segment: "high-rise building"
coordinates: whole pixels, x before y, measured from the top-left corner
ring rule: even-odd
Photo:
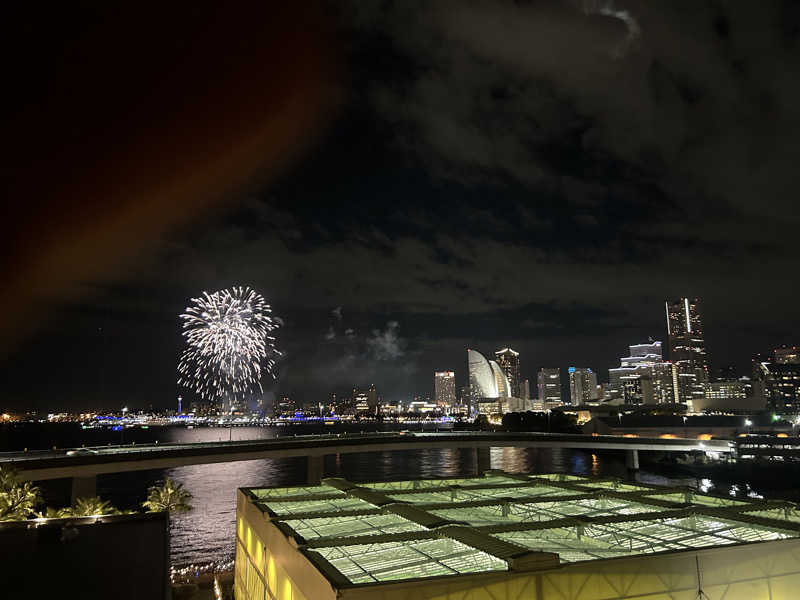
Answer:
[[[367,395],[367,399],[369,410],[373,413],[371,414],[376,414],[375,411],[378,405],[378,397],[376,389],[373,383],[368,387]]]
[[[530,400],[530,383],[528,379],[523,379],[520,384],[520,398],[526,401]]]
[[[674,364],[677,377],[677,389],[678,401],[686,403],[690,411],[693,398],[704,398],[704,386],[709,382],[709,373],[702,322],[700,314],[700,303],[698,299],[681,298],[678,300],[666,302],[667,331],[669,340],[670,360]]]
[[[368,392],[354,388],[352,395],[351,404],[356,415],[363,416],[375,415],[370,409],[369,396]]]
[[[675,402],[673,367],[671,363],[663,361],[661,341],[652,341],[646,344],[636,344],[629,347],[630,355],[620,359],[621,367],[609,369],[610,384],[607,389],[620,391],[625,404],[657,404]]]
[[[452,371],[439,371],[434,373],[434,395],[437,406],[441,409],[451,410],[456,406],[455,383],[455,373]]]
[[[496,362],[504,374],[509,386],[510,397],[521,398],[520,385],[519,353],[508,347],[495,352]]]
[[[535,406],[537,410],[546,410],[548,406],[558,405],[562,403],[561,375],[560,368],[544,368],[540,369],[537,376],[538,398]]]
[[[757,367],[756,378],[759,384],[758,388],[763,394],[768,409],[780,414],[795,414],[800,412],[800,358],[794,348],[783,347],[774,350],[771,361],[760,362]]]
[[[568,367],[571,405],[581,405],[593,400],[597,400],[597,375],[589,368]]]

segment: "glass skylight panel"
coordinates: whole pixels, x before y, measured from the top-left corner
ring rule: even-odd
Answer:
[[[619,492],[636,491],[648,491],[653,489],[648,487],[614,481],[597,481],[585,480],[583,481],[576,481],[572,482],[584,487],[595,489],[619,491]]]
[[[375,582],[423,577],[503,570],[507,570],[507,562],[449,538],[442,538],[433,540],[407,541],[322,548],[314,549],[353,583]]]
[[[499,488],[458,490],[459,494],[465,494],[471,499],[512,497],[517,498],[527,498],[549,496],[562,496],[579,494],[580,492],[562,488],[552,487],[545,485],[536,485],[511,488]]]
[[[777,507],[764,510],[746,510],[741,514],[765,518],[788,521],[796,523],[800,523],[800,511],[791,507]]]
[[[411,531],[425,531],[426,528],[394,514],[386,514],[362,515],[357,516],[309,518],[299,520],[289,519],[285,521],[293,530],[306,539],[310,539],[334,537],[348,537],[406,532]]]
[[[353,497],[344,497],[331,499],[292,501],[266,503],[272,511],[279,515],[287,515],[303,513],[328,512],[363,509],[374,509],[375,506],[363,500]]]
[[[326,495],[333,494],[345,496],[344,492],[334,487],[322,484],[318,486],[291,487],[281,488],[258,488],[249,490],[259,499],[288,497],[293,496],[320,495]]]
[[[699,494],[690,494],[690,503],[705,506],[737,506],[749,504],[749,502],[727,498],[718,497]],[[679,503],[683,503],[687,502],[687,494],[678,492],[668,493],[660,493],[656,490],[651,493],[645,494],[642,501],[646,501],[647,497]]]
[[[399,502],[405,502],[415,504],[446,503],[455,501],[454,494],[449,490],[442,490],[411,494],[387,494],[388,497]],[[465,499],[462,496],[462,501]]]

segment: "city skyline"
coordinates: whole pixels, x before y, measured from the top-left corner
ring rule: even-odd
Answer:
[[[310,394],[302,390],[294,390],[282,385],[280,379],[273,382],[265,382],[266,393],[258,404],[265,406],[270,405],[282,396],[292,397],[293,402],[310,404],[324,402],[332,394],[345,398],[350,388],[372,386],[376,384],[363,381],[342,385],[335,388],[329,388]],[[533,364],[520,357],[521,353],[514,350],[507,344],[496,344],[498,349],[487,353],[498,356],[498,361],[501,354],[511,352],[515,357],[516,363],[512,368],[517,370],[520,382],[532,379],[536,382],[537,374],[541,369],[553,366],[554,360],[539,365]],[[381,389],[381,397],[391,403],[406,402],[418,397],[435,398],[435,384],[426,389],[425,384],[415,387],[401,387],[389,390],[378,384]],[[135,400],[123,402],[117,406],[113,404],[87,404],[76,407],[78,409],[113,409],[129,404],[143,408],[150,406],[161,409],[170,407],[170,401],[165,399],[160,402],[151,399],[137,404]],[[619,369],[619,364],[615,364],[611,357],[612,351],[599,360],[599,364],[608,364],[607,368],[588,367],[594,371],[598,383],[614,383],[613,372]],[[736,366],[732,365],[719,366],[715,363],[711,366],[715,369],[734,370],[740,376],[748,376],[752,374],[752,362],[759,352],[752,352],[749,359],[741,360]],[[566,402],[570,402],[570,381],[568,369],[579,362],[566,357],[558,368],[564,372],[561,382],[562,388],[562,397]],[[468,370],[465,363],[461,368],[448,369],[454,374],[455,388],[460,390],[468,381]],[[14,406],[9,403],[10,407],[18,410],[25,409],[58,410],[71,408],[56,404],[45,405],[41,407],[33,406]],[[682,298],[674,303],[680,310],[680,319],[685,323],[688,298]],[[645,348],[650,344],[663,344],[660,340],[654,341],[653,336],[649,336],[650,342],[628,344],[632,353],[637,349]],[[191,392],[178,388],[176,394],[185,396],[184,401],[190,404]],[[343,319],[343,308],[337,307],[332,313],[339,319]],[[669,301],[667,301],[667,317],[664,327],[665,333],[669,331]],[[696,322],[702,328],[699,314],[691,313],[691,322]],[[384,340],[390,348],[392,343],[403,343],[389,336]],[[703,351],[705,373],[710,371],[705,351]],[[669,347],[670,336],[668,332],[664,337],[667,342],[664,346]],[[510,366],[504,367],[497,363],[499,369],[505,373]],[[508,390],[511,395],[512,383],[508,378]],[[372,330],[376,337],[383,332]],[[538,399],[538,394],[532,394],[532,400]],[[693,303],[699,303],[698,299],[692,299]],[[251,404],[255,403],[257,399],[253,397]],[[277,319],[282,323],[282,319],[276,315]],[[692,304],[690,309],[694,311],[694,304]],[[387,327],[387,333],[393,330]],[[353,379],[351,376],[344,379]],[[536,385],[533,391],[537,391]],[[323,397],[318,396],[321,392]],[[542,356],[541,352],[537,355]]]

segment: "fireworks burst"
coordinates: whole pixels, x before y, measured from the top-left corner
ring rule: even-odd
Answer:
[[[272,374],[275,363],[274,358],[280,354],[274,347],[275,338],[270,335],[279,325],[271,315],[271,307],[260,294],[248,287],[234,287],[210,293],[204,292],[201,297],[192,299],[191,304],[180,317],[183,321],[183,332],[187,345],[181,356],[178,367],[178,384],[194,390],[204,400],[232,406],[256,392],[262,392],[261,379],[264,372]]]

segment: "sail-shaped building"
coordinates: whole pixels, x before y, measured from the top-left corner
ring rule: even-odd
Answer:
[[[484,355],[472,349],[467,349],[470,392],[472,402],[471,413],[490,414],[500,412],[501,401],[512,396],[509,383],[503,371],[495,361],[486,359]]]

